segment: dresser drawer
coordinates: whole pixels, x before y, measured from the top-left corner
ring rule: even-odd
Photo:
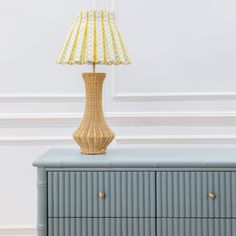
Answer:
[[[218,218],[236,218],[236,172],[194,172],[192,171],[188,172],[184,171],[174,172],[156,172],[156,195],[157,217],[195,217]],[[215,199],[210,198],[208,194],[212,192],[215,194]]]
[[[157,233],[156,236],[235,236],[236,234],[236,219],[217,219],[203,218],[205,219],[197,218],[199,219],[193,218],[159,218],[158,217],[156,227],[158,228],[156,229]]]
[[[90,171],[74,172],[70,171],[62,172],[52,171],[54,172],[48,172],[48,216],[51,217],[155,217],[155,172],[145,172],[141,171],[137,172],[118,172],[114,171],[96,172]],[[104,198],[98,196],[100,192],[105,194]]]
[[[156,227],[155,218],[48,218],[48,236],[156,236]]]

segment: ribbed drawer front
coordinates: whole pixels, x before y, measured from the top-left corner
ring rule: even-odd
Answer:
[[[90,171],[82,172],[72,172],[68,171],[64,172],[58,172],[48,172],[48,216],[51,217],[155,217],[155,172],[94,172]],[[99,198],[98,193],[103,192],[106,194],[104,199]]]
[[[212,172],[156,172],[156,193],[157,217],[185,217],[230,218],[236,218],[236,172]],[[208,197],[208,193],[213,192],[217,195],[214,200]]]
[[[156,236],[235,236],[236,234],[236,219],[203,219],[197,218],[199,219],[189,218],[158,218],[157,221],[157,232]]]
[[[48,236],[156,236],[156,226],[154,218],[49,218],[48,223]]]

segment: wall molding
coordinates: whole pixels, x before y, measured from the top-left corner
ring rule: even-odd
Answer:
[[[105,113],[106,118],[109,123],[117,125],[121,124],[122,125],[164,125],[202,125],[200,124],[217,125],[221,124],[230,125],[236,125],[236,111],[213,111],[209,112],[203,111],[188,111],[176,112],[164,111],[162,112],[109,112]],[[57,124],[77,124],[82,119],[83,113],[6,113],[4,114],[0,114],[0,125],[13,125],[13,124],[17,125],[26,124],[24,125],[39,124]]]
[[[236,125],[236,112],[224,111],[214,111],[210,112],[200,111],[198,112],[113,112],[107,113],[107,119],[109,123],[117,125],[141,125],[145,126],[152,125],[218,125],[220,124],[225,125]],[[206,134],[196,135],[171,135],[121,135],[116,137],[116,142],[119,144],[236,144],[236,135],[210,135]],[[25,113],[21,114],[4,114],[0,115],[0,125],[8,125],[12,127],[12,125],[32,125],[41,128],[42,126],[36,126],[40,124],[50,124],[51,126],[61,124],[63,127],[67,124],[73,125],[78,123],[82,117],[82,113],[40,113],[36,114],[30,113]],[[0,144],[3,145],[51,145],[75,145],[75,143],[71,136],[42,136],[36,135],[34,136],[0,136]]]
[[[139,102],[164,101],[168,100],[170,101],[187,100],[191,101],[192,100],[236,100],[236,92],[230,91],[202,92],[171,92],[149,93],[145,93],[127,92],[129,93],[118,92],[117,88],[118,86],[116,75],[112,71],[111,80],[112,86],[111,84],[112,97],[114,100]],[[49,93],[45,94],[41,93],[8,93],[4,94],[0,94],[0,103],[7,102],[83,102],[85,99],[85,94],[79,93],[78,94],[72,93]]]
[[[9,235],[15,235],[13,236],[20,235],[36,235],[36,227],[32,225],[4,225],[0,225],[0,235],[4,235],[2,236]]]
[[[116,139],[117,143],[120,144],[185,144],[183,145],[190,144],[199,144],[203,145],[210,144],[236,144],[236,135],[134,135],[136,136],[130,135],[132,136],[121,136]]]
[[[170,100],[168,101],[188,100],[186,101],[197,100],[236,100],[236,92],[180,92],[160,93],[129,93],[113,92],[112,98],[116,100],[122,101],[143,102],[159,101],[163,101]]]
[[[112,95],[112,99],[120,101],[144,102],[161,101],[172,101],[185,100],[189,101],[194,100],[200,101],[209,100],[236,100],[236,92],[223,91],[215,92],[171,92],[149,93],[141,93],[131,92],[125,93],[117,91],[117,86],[116,77],[112,72],[111,79],[112,83],[111,87]],[[41,93],[10,93],[8,94],[0,94],[0,103],[9,102],[84,102],[85,98],[85,94],[80,93],[76,94],[72,93],[49,93],[45,94]]]
[[[72,135],[70,136],[40,136],[34,135],[36,136],[1,136],[0,139],[0,145],[11,145],[15,144],[16,145],[66,145],[75,144],[75,142],[72,137]]]
[[[4,94],[0,94],[0,102],[63,102],[80,102],[84,101],[85,95],[81,93],[76,94],[74,93],[28,93],[6,93]]]
[[[207,135],[202,135],[128,135],[116,136],[115,141],[119,144],[186,144],[199,144],[203,145],[210,144],[222,144],[220,145],[229,144],[236,144],[236,135]],[[75,141],[73,140],[72,136],[21,136],[11,137],[5,136],[7,137],[0,137],[0,145],[47,145],[76,145]]]
[[[111,70],[111,85],[112,97],[114,100],[123,101],[142,102],[163,101],[176,101],[181,100],[188,101],[195,100],[199,101],[203,100],[236,100],[236,91],[221,91],[209,92],[211,91],[205,92],[156,92],[152,93],[134,92],[120,92],[118,91],[119,83],[119,73],[118,68],[113,67]]]

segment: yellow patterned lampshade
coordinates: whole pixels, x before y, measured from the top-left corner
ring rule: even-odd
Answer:
[[[114,13],[107,11],[81,11],[78,15],[74,16],[74,21],[72,26],[69,32],[66,40],[61,50],[58,58],[56,63],[63,64],[102,64],[109,65],[113,64],[117,65],[122,64],[130,64],[131,62],[123,42],[120,34],[117,28],[115,21]]]

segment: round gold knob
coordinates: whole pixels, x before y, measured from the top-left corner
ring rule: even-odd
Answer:
[[[99,192],[98,194],[99,198],[104,199],[105,197],[105,192]]]
[[[208,195],[210,199],[215,200],[216,198],[216,194],[214,192],[210,192]]]

